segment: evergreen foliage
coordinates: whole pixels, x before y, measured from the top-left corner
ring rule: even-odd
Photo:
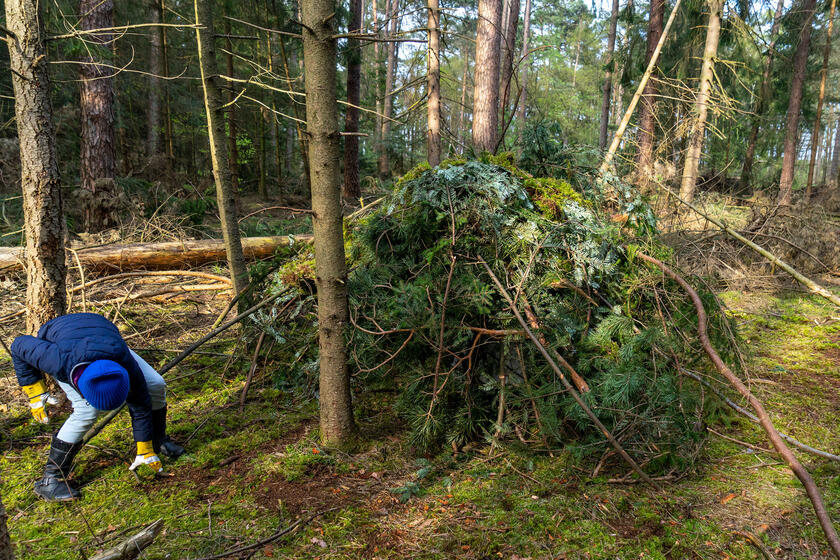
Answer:
[[[667,259],[668,251],[649,238],[656,225],[649,206],[626,185],[608,197],[595,187],[577,192],[565,180],[534,178],[511,165],[509,156],[485,156],[485,161],[447,162],[435,169],[419,168],[397,184],[376,210],[347,228],[351,327],[347,329],[352,367],[357,383],[366,387],[396,384],[400,412],[409,424],[412,444],[422,451],[484,438],[505,437],[552,448],[568,446],[581,455],[603,454],[607,443],[567,393],[521,328],[476,260],[481,255],[517,298],[520,308],[529,304],[541,322],[540,334],[581,373],[591,388],[584,399],[628,450],[654,470],[686,466],[695,455],[703,436],[704,402],[694,383],[682,383],[673,361],[687,367],[700,359],[692,345],[693,316],[678,290],[666,291],[659,275],[632,258],[638,249]],[[293,358],[298,370],[283,375],[283,382],[306,379],[316,357],[314,344],[304,359],[298,343]],[[723,313],[713,313],[712,333],[725,332]],[[287,327],[295,336],[283,335],[284,340],[302,340],[299,321]],[[501,392],[505,394],[504,420],[500,427],[496,423]],[[713,301],[708,301],[709,309],[720,309]]]

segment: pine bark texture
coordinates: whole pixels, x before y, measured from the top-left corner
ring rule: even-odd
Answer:
[[[203,89],[211,160],[215,182],[217,199],[222,231],[234,293],[239,294],[248,284],[248,273],[245,263],[236,214],[235,195],[227,153],[224,143],[225,135],[224,117],[216,67],[216,57],[212,8],[213,0],[194,0],[195,20],[199,26],[196,30],[198,49],[198,59]],[[249,302],[247,297],[239,300],[240,312],[247,309]]]
[[[318,304],[320,387],[320,421],[321,437],[324,443],[331,446],[343,446],[351,440],[355,431],[344,332],[348,323],[347,278],[338,174],[339,170],[340,135],[337,127],[338,117],[336,98],[336,42],[332,25],[336,9],[334,0],[302,0],[302,9],[304,66],[305,64],[306,115],[311,178],[311,193]]]
[[[831,50],[831,40],[833,28],[833,24],[836,8],[836,0],[831,0],[830,14],[827,23],[826,38],[826,42],[824,47],[823,60],[821,71],[818,101],[812,135],[811,152],[810,157],[805,196],[806,200],[810,200],[815,170],[817,152],[820,146],[820,134],[822,113],[825,98],[826,80]]]
[[[760,119],[766,108],[771,96],[771,75],[775,53],[775,47],[778,37],[784,4],[784,0],[778,0],[770,33],[770,41],[765,58],[761,84],[758,93],[753,110],[752,125],[740,178],[740,186],[745,189],[749,186],[752,176],[752,170],[757,144],[760,123]]]
[[[519,100],[517,104],[518,108],[518,112],[517,116],[518,124],[517,128],[518,134],[518,144],[520,152],[523,145],[523,138],[525,125],[527,96],[527,83],[528,67],[527,60],[529,44],[530,30],[531,7],[532,5],[531,0],[526,0],[523,25],[523,41],[521,55],[521,66],[519,74],[520,86]]]
[[[80,179],[82,188],[95,195],[102,190],[110,190],[108,183],[113,183],[116,172],[114,94],[112,70],[96,63],[109,63],[95,55],[84,60],[89,63],[80,65],[80,83],[81,131]],[[113,27],[113,0],[79,0],[80,28],[83,31]],[[96,195],[88,198],[89,203],[86,212],[86,225],[89,230],[98,230],[106,225],[110,217],[105,214],[101,205],[96,204]],[[86,41],[92,43],[87,50],[93,53],[109,53],[113,36],[110,32],[86,35]]]
[[[777,204],[786,206],[791,204],[795,166],[798,155],[799,124],[808,56],[810,48],[810,43],[812,24],[816,8],[816,0],[805,0],[802,8],[804,15],[804,21],[800,38],[793,60],[793,74],[790,97],[787,111],[782,167]]]
[[[149,33],[150,50],[149,55],[149,68],[147,122],[147,156],[151,157],[160,154],[161,106],[161,80],[159,76],[163,76],[163,28],[154,26]],[[151,23],[162,23],[162,14],[160,0],[148,0]]]
[[[385,82],[385,90],[383,104],[383,114],[380,137],[380,147],[378,163],[380,178],[385,179],[390,175],[390,162],[389,145],[391,125],[391,119],[393,112],[394,100],[393,91],[396,80],[396,75],[398,60],[398,47],[399,43],[395,42],[386,43],[387,55],[387,62]],[[387,24],[389,28],[389,35],[393,37],[397,34],[397,30],[399,7],[399,0],[388,0],[386,12],[387,16]]]
[[[44,322],[64,313],[66,304],[65,280],[66,274],[64,241],[65,233],[52,109],[49,96],[50,86],[45,48],[43,20],[40,0],[5,0],[6,27],[15,35],[8,42],[15,99],[15,113],[20,149],[21,178],[24,218],[27,318],[26,331],[33,336]]]
[[[654,145],[654,138],[656,127],[656,96],[658,92],[657,80],[651,76],[644,90],[639,117],[638,138],[637,172],[640,182],[646,184],[652,174]],[[649,64],[663,31],[665,0],[650,0],[650,7],[645,64]]]
[[[430,167],[436,167],[441,162],[441,118],[440,65],[440,19],[439,0],[428,0],[428,17],[427,21],[428,29],[427,80],[427,159]]]
[[[509,0],[506,4],[505,21],[503,28],[504,34],[501,45],[502,56],[501,67],[501,79],[500,92],[501,96],[499,117],[501,126],[503,130],[506,128],[507,111],[511,97],[511,92],[513,77],[513,64],[516,51],[516,40],[519,22],[520,0]]]
[[[500,50],[501,38],[500,27],[502,12],[502,0],[478,0],[478,22],[477,26],[473,110],[472,143],[476,152],[494,152],[497,144],[498,132],[500,60]]]
[[[708,0],[709,16],[699,87],[694,106],[695,119],[690,136],[681,183],[680,196],[687,201],[692,201],[694,196],[700,160],[705,138],[705,128],[708,112],[708,107],[714,75],[714,68],[720,36],[721,22],[721,14],[723,6],[722,0]]]
[[[350,38],[347,44],[347,99],[348,105],[345,114],[345,131],[351,134],[344,137],[344,199],[358,201],[361,196],[360,174],[359,167],[359,136],[355,135],[359,130],[361,79],[361,50],[359,40]],[[348,33],[362,33],[362,0],[350,0],[350,19],[348,27]]]
[[[599,149],[603,151],[606,148],[610,114],[613,75],[615,62],[614,61],[614,53],[616,37],[619,6],[619,0],[613,0],[612,5],[608,38],[604,83],[602,89],[602,102],[599,135]]]

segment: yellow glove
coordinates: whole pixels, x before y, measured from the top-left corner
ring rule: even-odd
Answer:
[[[158,457],[155,452],[151,441],[147,441],[145,442],[137,442],[137,456],[129,469],[133,471],[138,467],[142,465],[148,465],[155,473],[159,473],[163,471],[161,460]]]
[[[48,391],[44,380],[40,380],[34,384],[28,385],[22,387],[29,400],[31,412],[35,420],[40,423],[46,424],[50,421],[45,408],[46,403],[54,404],[54,401]]]

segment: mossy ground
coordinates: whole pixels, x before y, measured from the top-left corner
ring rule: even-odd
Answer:
[[[280,540],[258,549],[252,558],[762,558],[762,552],[749,539],[753,536],[776,558],[824,558],[828,551],[801,486],[773,454],[753,450],[710,434],[697,468],[656,491],[637,484],[610,483],[626,471],[619,463],[608,461],[606,469],[593,477],[594,464],[576,464],[568,454],[538,455],[511,443],[491,451],[487,445],[418,459],[406,444],[401,422],[391,411],[392,392],[359,392],[355,408],[364,443],[352,456],[318,446],[316,402],[285,395],[267,385],[276,362],[260,368],[242,411],[238,403],[251,358],[231,333],[169,373],[171,434],[188,447],[189,455],[164,465],[173,476],[161,481],[144,472],[138,482],[126,469],[133,456],[127,416],[123,415],[79,455],[74,477],[83,488],[84,499],[71,504],[49,504],[36,499],[31,486],[42,468],[50,433],[68,411],[62,411],[49,427],[32,424],[11,378],[2,379],[5,413],[2,422],[2,493],[18,557],[48,560],[89,556],[156,518],[165,518],[165,529],[142,558],[197,558],[256,541],[310,513],[338,507]],[[748,361],[754,390],[763,400],[780,429],[808,443],[836,452],[840,443],[840,312],[818,299],[796,293],[729,293],[720,295],[736,317],[751,351]],[[137,333],[161,324],[149,346],[178,349],[200,336],[213,321],[216,305],[175,304],[156,311],[145,305],[120,310]],[[840,520],[840,466],[800,454],[825,494],[829,511]],[[712,429],[763,448],[767,443],[757,427],[734,417]],[[140,351],[158,366],[175,354]],[[231,351],[238,357],[226,366]]]

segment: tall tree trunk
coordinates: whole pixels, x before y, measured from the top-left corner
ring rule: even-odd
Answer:
[[[380,138],[379,158],[378,162],[380,178],[385,179],[390,175],[390,164],[389,141],[391,126],[391,118],[393,113],[394,97],[392,93],[396,80],[398,46],[397,42],[386,43],[387,53],[387,62],[383,111],[382,127]],[[392,37],[396,36],[399,10],[399,0],[389,0],[387,11],[389,34]]]
[[[501,40],[500,26],[502,11],[502,0],[478,0],[478,22],[477,27],[473,108],[472,143],[476,152],[495,152],[498,136],[500,44]]]
[[[161,107],[161,81],[160,77],[163,73],[162,55],[163,51],[162,27],[152,27],[149,36],[150,51],[149,56],[149,70],[150,74],[148,84],[149,90],[148,94],[146,155],[150,157],[157,155],[160,151]],[[160,0],[148,0],[151,23],[162,23],[162,16]]]
[[[654,138],[656,127],[656,96],[658,92],[658,81],[652,74],[644,89],[640,108],[638,132],[637,179],[642,185],[646,185],[652,176],[654,143]],[[650,9],[645,64],[648,65],[650,60],[663,32],[665,0],[650,0]]]
[[[507,0],[506,5],[505,22],[503,29],[504,34],[501,45],[502,56],[501,67],[501,80],[500,91],[501,95],[500,108],[500,123],[503,130],[506,126],[507,112],[511,96],[511,88],[513,76],[513,65],[516,49],[516,40],[519,22],[520,0]]]
[[[198,59],[204,95],[209,145],[222,231],[233,288],[235,294],[242,293],[248,283],[248,271],[245,265],[237,219],[235,195],[228,158],[224,143],[225,133],[224,114],[221,94],[218,81],[214,25],[212,9],[214,0],[194,0],[195,21],[199,26],[196,30],[198,50]],[[249,307],[249,298],[243,296],[237,304],[241,313]]]
[[[440,101],[440,21],[439,0],[428,0],[428,34],[427,103],[427,159],[430,167],[436,167],[441,162],[441,139],[440,122],[441,118]]]
[[[238,193],[239,185],[238,162],[237,128],[235,102],[236,95],[232,88],[227,88],[227,138],[231,179],[235,199],[238,204],[239,198]],[[229,36],[231,35],[231,27],[229,18],[224,20],[225,46],[226,73],[229,77],[236,78],[233,62],[233,47]]]
[[[8,38],[10,62],[15,98],[15,114],[20,148],[21,182],[23,201],[25,245],[27,332],[34,335],[43,323],[65,312],[66,300],[65,282],[66,276],[64,237],[65,232],[52,109],[49,96],[50,86],[45,46],[44,20],[39,10],[43,3],[37,0],[5,0],[6,25],[15,38]]]
[[[604,79],[602,101],[599,135],[599,149],[602,151],[606,149],[609,124],[613,74],[615,64],[613,59],[616,37],[617,23],[619,7],[619,0],[613,0],[610,21]]]
[[[761,83],[753,110],[751,131],[748,142],[740,179],[740,187],[745,190],[751,182],[752,170],[756,150],[761,117],[765,110],[772,94],[771,87],[771,75],[775,51],[775,46],[778,38],[780,25],[784,4],[784,0],[778,0],[770,33],[770,41],[764,61],[764,67]]]
[[[838,179],[838,170],[840,170],[840,112],[837,112],[837,123],[831,159],[828,182],[836,187],[837,187],[840,182]]]
[[[374,41],[373,47],[374,51],[374,59],[375,81],[374,89],[375,95],[375,102],[376,112],[375,119],[374,142],[373,144],[378,150],[381,146],[381,140],[380,136],[382,127],[382,103],[383,101],[382,90],[380,44],[378,41]],[[378,13],[377,0],[372,0],[372,18],[373,32],[376,37],[380,37],[378,18]]]
[[[116,168],[114,129],[114,95],[112,70],[95,63],[109,62],[88,57],[84,60],[89,63],[80,65],[81,117],[82,122],[80,141],[81,150],[80,163],[81,187],[95,196],[100,190],[112,191]],[[113,0],[80,0],[80,30],[85,31],[113,27]],[[105,214],[96,197],[92,196],[86,210],[86,225],[89,230],[98,230],[105,226],[110,217]],[[104,47],[93,52],[105,53],[110,51],[111,33],[97,33],[87,36],[86,40]]]
[[[256,107],[256,115],[258,135],[258,168],[259,172],[258,183],[258,193],[261,199],[265,201],[269,200],[266,179],[267,171],[266,148],[265,135],[266,137],[265,122],[269,117],[269,111],[263,107]]]
[[[799,123],[805,78],[807,62],[810,46],[812,22],[816,8],[816,0],[805,0],[803,4],[804,20],[799,42],[793,60],[793,75],[789,103],[787,113],[782,167],[777,204],[786,206],[791,204],[795,166],[798,154]]]
[[[831,50],[831,40],[833,28],[833,23],[836,7],[836,0],[831,0],[830,14],[827,25],[826,38],[826,42],[824,48],[824,57],[821,72],[818,102],[812,136],[811,151],[805,196],[806,200],[810,200],[816,162],[817,151],[819,146],[822,113],[825,95],[826,78]]]
[[[461,91],[459,117],[455,136],[459,143],[457,152],[462,155],[467,141],[464,132],[464,127],[465,113],[467,105],[468,77],[470,48],[462,45],[461,52],[461,58],[463,62],[463,67],[461,85]]]
[[[165,129],[166,153],[170,167],[174,167],[175,162],[173,134],[172,129],[172,122],[168,81],[166,79],[161,85],[164,93]],[[169,76],[168,51],[168,45],[166,28],[161,28],[162,47],[161,52],[163,71],[163,75],[168,78]],[[166,23],[166,15],[165,0],[160,0],[161,10],[161,22]]]
[[[348,320],[343,224],[340,201],[339,170],[340,134],[337,127],[338,117],[336,98],[336,42],[332,25],[336,8],[334,0],[302,0],[303,44],[305,75],[307,132],[309,137],[314,242],[318,304],[320,386],[320,428],[322,441],[329,446],[343,446],[351,440],[355,431],[352,412],[350,384],[344,335]]]
[[[359,130],[359,109],[361,94],[361,52],[359,39],[349,38],[347,44],[347,104],[345,115],[345,131],[349,133],[344,139],[344,196],[346,200],[358,201],[361,196],[359,161],[359,138],[356,134]],[[348,27],[348,33],[362,33],[362,0],[350,0],[350,19]]]
[[[716,58],[720,35],[721,15],[723,4],[722,0],[707,0],[707,5],[709,9],[709,18],[700,79],[699,90],[694,104],[695,120],[692,127],[689,143],[685,158],[685,166],[683,170],[680,192],[680,197],[687,201],[692,201],[694,196],[701,154],[704,142],[706,121]]]
[[[527,59],[529,46],[531,7],[532,5],[531,0],[526,0],[523,27],[523,41],[521,55],[521,66],[519,74],[520,86],[520,90],[518,104],[517,127],[518,139],[517,144],[520,154],[523,144],[523,136],[525,125],[527,98],[527,86],[528,66]]]

